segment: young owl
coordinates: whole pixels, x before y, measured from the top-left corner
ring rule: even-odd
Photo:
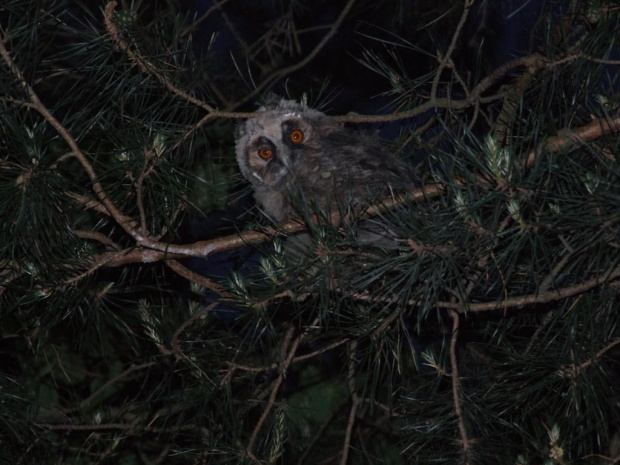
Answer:
[[[253,185],[257,202],[268,216],[279,223],[298,215],[300,202],[317,207],[331,207],[342,201],[356,204],[389,194],[393,189],[402,190],[413,186],[407,165],[397,159],[374,138],[358,133],[330,120],[325,114],[293,101],[283,99],[258,109],[264,114],[247,120],[238,127],[236,137],[236,155],[241,172]]]

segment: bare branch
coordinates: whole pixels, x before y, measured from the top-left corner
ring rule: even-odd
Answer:
[[[620,116],[612,119],[604,118],[597,118],[587,125],[573,129],[565,129],[560,131],[558,136],[550,137],[541,147],[530,152],[527,159],[526,166],[531,167],[534,163],[537,155],[542,149],[554,153],[574,147],[575,148],[584,142],[596,139],[612,132],[616,132],[620,131]]]
[[[468,464],[469,448],[469,441],[464,421],[460,393],[460,383],[458,371],[458,363],[456,355],[456,344],[458,336],[460,320],[458,312],[450,311],[450,315],[453,321],[452,334],[450,344],[450,358],[451,368],[452,390],[455,413],[457,418],[458,425],[461,438],[461,442],[462,452],[465,459],[465,463]]]

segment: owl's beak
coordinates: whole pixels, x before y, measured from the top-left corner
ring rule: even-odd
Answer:
[[[282,163],[286,168],[289,171],[293,170],[292,169],[293,161],[289,154],[283,153],[280,154],[280,159]]]

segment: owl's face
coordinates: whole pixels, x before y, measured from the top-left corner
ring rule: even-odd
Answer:
[[[238,127],[236,149],[238,163],[243,175],[256,186],[277,188],[285,183],[294,176],[296,166],[312,153],[319,149],[319,134],[322,126],[326,119],[324,114],[292,101],[283,100],[273,109],[260,108],[264,113],[258,117],[250,119]]]

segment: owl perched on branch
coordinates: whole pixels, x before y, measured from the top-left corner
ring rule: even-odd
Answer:
[[[268,216],[279,223],[300,215],[300,205],[329,209],[337,205],[367,203],[390,194],[395,190],[411,189],[413,183],[408,166],[400,161],[374,138],[351,130],[333,121],[323,113],[293,101],[284,99],[270,102],[259,109],[263,114],[247,120],[238,127],[236,138],[236,155],[241,172],[253,185],[257,202]]]

